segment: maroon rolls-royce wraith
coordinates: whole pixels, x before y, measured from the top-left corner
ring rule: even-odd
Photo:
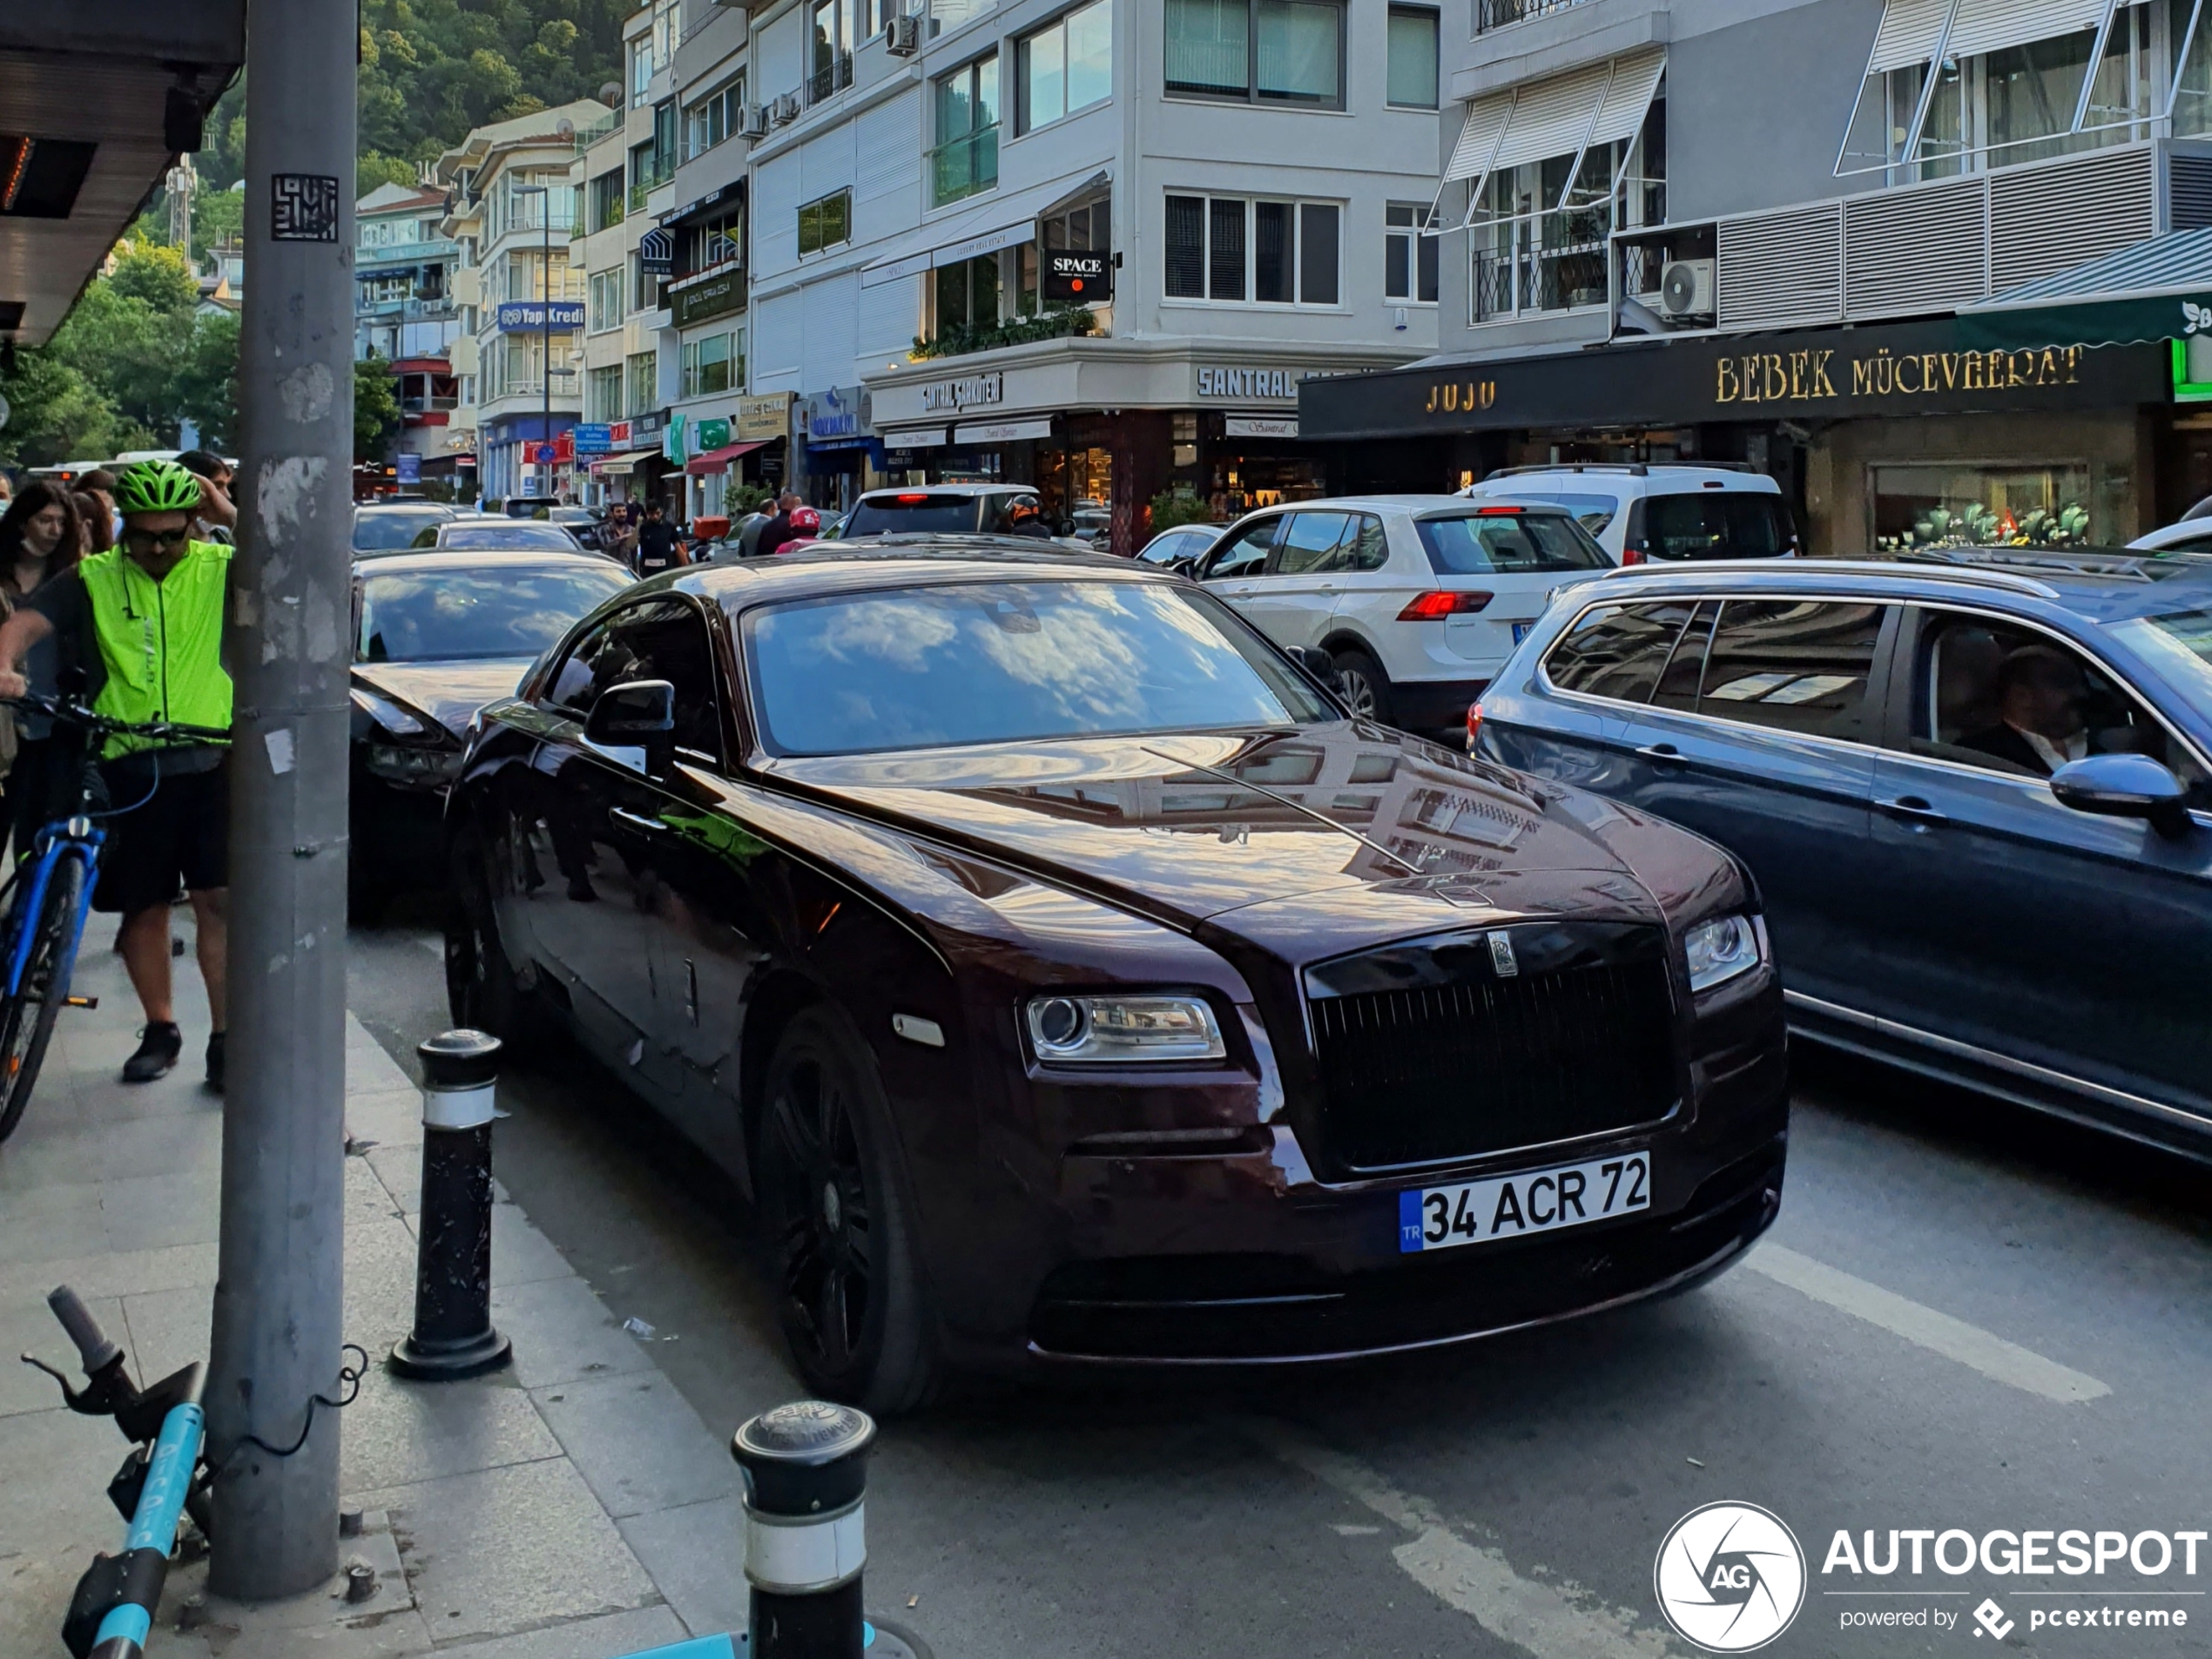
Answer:
[[[455,1016],[517,1039],[556,1019],[753,1195],[785,1331],[811,1386],[884,1411],[913,1406],[951,1370],[1056,1362],[1243,1363],[1322,1359],[1444,1343],[1573,1315],[1687,1285],[1727,1264],[1773,1220],[1783,1178],[1787,1110],[1782,1000],[1750,878],[1719,848],[1635,812],[1350,718],[1316,678],[1191,583],[1127,562],[974,542],[819,554],[679,573],[631,590],[584,619],[482,723],[448,808],[460,914],[448,953]]]

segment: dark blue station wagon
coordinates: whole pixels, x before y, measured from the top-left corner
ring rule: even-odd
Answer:
[[[1762,887],[1794,1031],[2206,1158],[2212,1150],[2212,562],[1990,551],[1946,562],[1757,563],[1627,571],[1563,594],[1484,694],[1474,742],[1489,758],[1642,807],[1704,834],[1744,859]]]

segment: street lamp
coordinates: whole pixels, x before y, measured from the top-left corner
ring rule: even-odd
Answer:
[[[550,435],[551,314],[550,226],[550,186],[531,184],[514,185],[512,193],[518,195],[536,194],[546,198],[541,210],[542,251],[541,274],[542,364],[541,368],[542,409],[540,442],[546,445],[552,442]],[[549,478],[549,505],[551,498]]]

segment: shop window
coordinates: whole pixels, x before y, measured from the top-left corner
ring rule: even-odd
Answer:
[[[2023,7],[1995,29],[2000,44],[1978,40],[1989,49],[1877,69],[1862,86],[1837,168],[1839,175],[1883,171],[1892,184],[1941,177],[2074,153],[2148,136],[2147,122],[2165,108],[2164,88],[2171,86],[2175,133],[2206,132],[2209,64],[2201,38],[2182,57],[2195,0],[2168,0],[2166,4],[2121,5],[2115,10],[2100,56],[2094,26],[2033,39],[2017,38],[2035,27],[2036,9]]]
[[[2084,461],[2044,464],[1882,463],[1869,468],[1869,489],[1875,544],[1885,552],[1925,547],[2002,544],[2053,548],[2124,543],[2134,518],[2131,485],[2124,469],[2095,469]]]
[[[942,206],[996,187],[998,180],[999,60],[995,51],[964,65],[934,81],[935,145],[928,155],[933,206]]]
[[[1345,8],[1335,0],[1165,0],[1165,85],[1170,95],[1243,100],[1271,105],[1342,109]]]
[[[851,240],[852,192],[848,187],[801,206],[798,211],[798,252],[803,257]]]
[[[1430,9],[1393,6],[1389,10],[1387,28],[1387,102],[1394,106],[1435,110],[1439,103],[1439,13]]]
[[[685,226],[678,244],[679,261],[676,274],[680,277],[742,260],[745,232],[743,209],[732,206],[715,216]]]
[[[1039,266],[1040,247],[1045,250],[1109,252],[1112,249],[1111,203],[1109,193],[1038,221],[1039,241],[1022,244],[1018,251],[1018,310],[1022,315],[1033,314],[1040,306]]]
[[[1440,238],[1433,233],[1439,220],[1432,208],[1420,204],[1390,203],[1386,209],[1385,300],[1399,303],[1435,304],[1438,297]]]
[[[1165,292],[1171,298],[1332,307],[1339,302],[1340,206],[1337,204],[1254,201],[1236,198],[1170,195],[1166,198]]]
[[[1018,41],[1016,50],[1016,131],[1025,133],[1105,101],[1111,92],[1112,0],[1092,0]]]

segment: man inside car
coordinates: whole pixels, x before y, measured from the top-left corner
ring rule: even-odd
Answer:
[[[2036,775],[2046,776],[2091,752],[2084,711],[2089,689],[2079,664],[2066,653],[2047,646],[2030,644],[2009,652],[1997,669],[1995,689],[2000,718],[1996,724],[1962,736],[1961,746],[1982,752]]]

